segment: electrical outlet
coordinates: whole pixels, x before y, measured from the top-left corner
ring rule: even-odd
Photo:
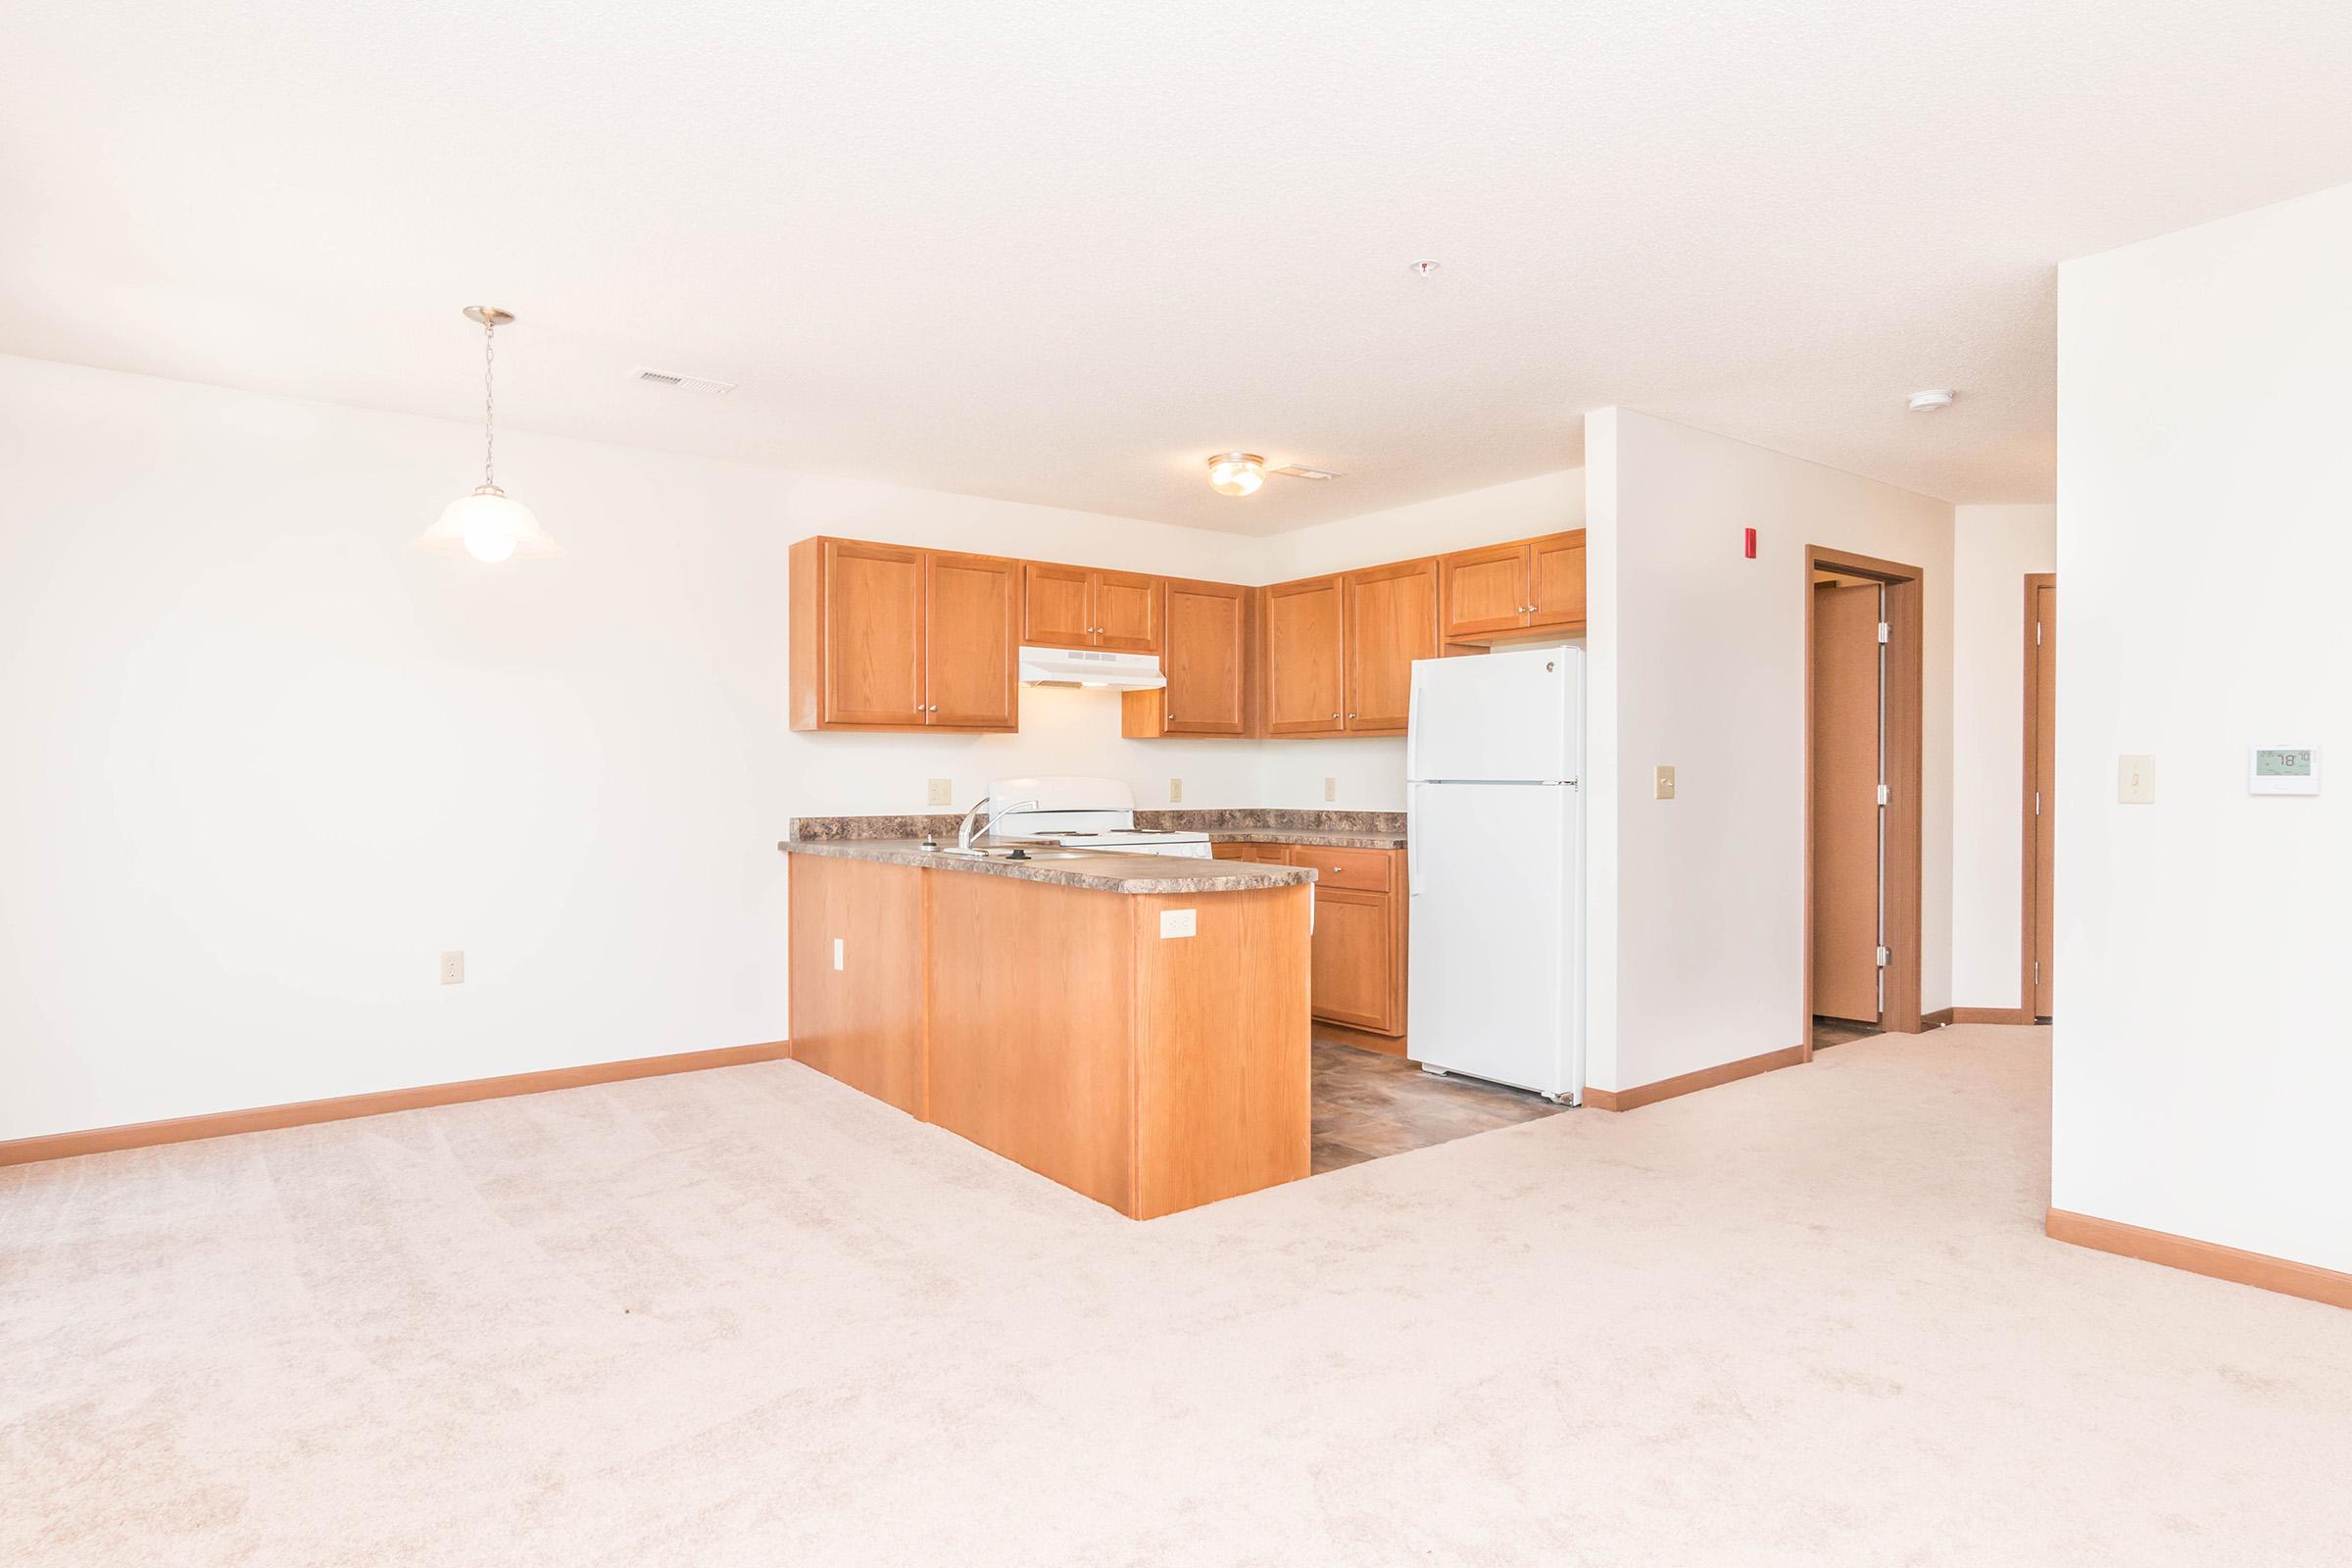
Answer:
[[[1326,776],[1324,780],[1323,797],[1326,803],[1336,802],[1338,795],[1338,779],[1333,776]]]
[[[2124,755],[2119,758],[2119,804],[2153,804],[2155,800],[2155,758],[2150,755]]]
[[[1159,934],[1162,939],[1194,937],[1197,933],[1197,910],[1192,908],[1161,910],[1159,916]]]
[[[1655,768],[1654,795],[1656,800],[1669,801],[1676,798],[1676,768],[1669,764],[1660,764]]]
[[[440,954],[439,966],[440,983],[444,985],[455,985],[465,983],[465,954],[461,951],[446,951]]]
[[[1179,777],[1171,777],[1168,781],[1168,801],[1172,804],[1181,803],[1183,799],[1183,780]]]
[[[927,781],[926,804],[932,807],[952,807],[954,800],[954,780],[949,778],[932,778]]]

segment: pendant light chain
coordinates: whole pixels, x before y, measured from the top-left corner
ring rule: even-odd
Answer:
[[[485,486],[495,488],[494,450],[494,385],[493,372],[495,330],[495,321],[485,320],[485,428],[484,435]]]

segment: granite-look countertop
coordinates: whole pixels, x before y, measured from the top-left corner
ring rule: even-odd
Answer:
[[[1285,808],[1137,809],[1136,827],[1148,831],[1190,831],[1205,833],[1213,843],[1290,843],[1325,847],[1394,850],[1406,847],[1406,821],[1404,812]],[[952,842],[960,824],[961,816],[907,813],[885,815],[794,818],[787,829],[794,842],[915,840],[927,833]]]
[[[1313,882],[1312,869],[1237,861],[1128,854],[1105,854],[1014,861],[926,851],[916,839],[785,839],[777,847],[787,854],[852,858],[915,866],[923,869],[992,875],[1054,885],[1129,894],[1190,894],[1267,888]]]

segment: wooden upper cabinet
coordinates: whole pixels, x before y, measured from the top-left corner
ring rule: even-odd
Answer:
[[[838,724],[921,726],[925,721],[925,566],[923,551],[838,540],[823,541],[823,721]]]
[[[1109,650],[1153,653],[1162,651],[1162,585],[1159,578],[1139,574],[1103,571],[1094,573],[1094,646]]]
[[[1345,598],[1343,577],[1333,576],[1275,585],[1265,590],[1265,728],[1268,735],[1339,734],[1346,729]]]
[[[1587,568],[1586,530],[1578,529],[1529,542],[1531,585],[1529,626],[1539,628],[1583,626],[1587,618]]]
[[[790,555],[790,719],[793,729],[955,727],[976,729],[1017,728],[1016,652],[1018,563],[825,537],[796,543]]]
[[[1404,733],[1408,722],[1412,661],[1437,657],[1439,651],[1438,564],[1431,559],[1352,572],[1346,576],[1347,729],[1357,734]]]
[[[1442,635],[1446,643],[1490,641],[1528,631],[1582,627],[1586,618],[1586,534],[1580,529],[1537,539],[1459,552],[1441,558]]]
[[[1527,546],[1523,542],[1460,552],[1443,558],[1440,564],[1445,637],[1449,641],[1524,627],[1529,600],[1529,566]]]
[[[1081,568],[1028,563],[1023,565],[1024,599],[1022,641],[1027,644],[1067,647],[1093,647],[1094,608],[1093,573]]]
[[[1153,653],[1161,651],[1161,579],[1141,574],[1087,569],[1032,562],[1024,565],[1022,641],[1035,645]]]
[[[1168,683],[1164,690],[1125,693],[1121,734],[1129,738],[1152,738],[1173,734],[1240,736],[1249,733],[1250,716],[1250,590],[1237,585],[1176,580],[1166,582],[1163,670]]]
[[[932,726],[991,729],[1016,728],[1018,706],[1016,623],[1020,596],[1019,564],[1003,559],[933,552],[926,557],[926,720]]]

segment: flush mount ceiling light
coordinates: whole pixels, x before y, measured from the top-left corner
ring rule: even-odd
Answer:
[[[1229,452],[1208,459],[1211,486],[1220,494],[1231,497],[1246,497],[1255,493],[1264,482],[1264,458],[1251,454]]]
[[[1939,412],[1951,406],[1955,400],[1956,393],[1949,389],[1928,389],[1915,392],[1909,397],[1907,407],[1913,413],[1931,413]]]
[[[485,564],[496,564],[511,559],[539,559],[564,553],[527,507],[512,499],[495,483],[493,368],[495,330],[514,320],[513,314],[495,307],[467,306],[462,314],[484,327],[484,480],[472,492],[450,503],[430,528],[416,541],[418,548],[444,553],[465,553]]]

